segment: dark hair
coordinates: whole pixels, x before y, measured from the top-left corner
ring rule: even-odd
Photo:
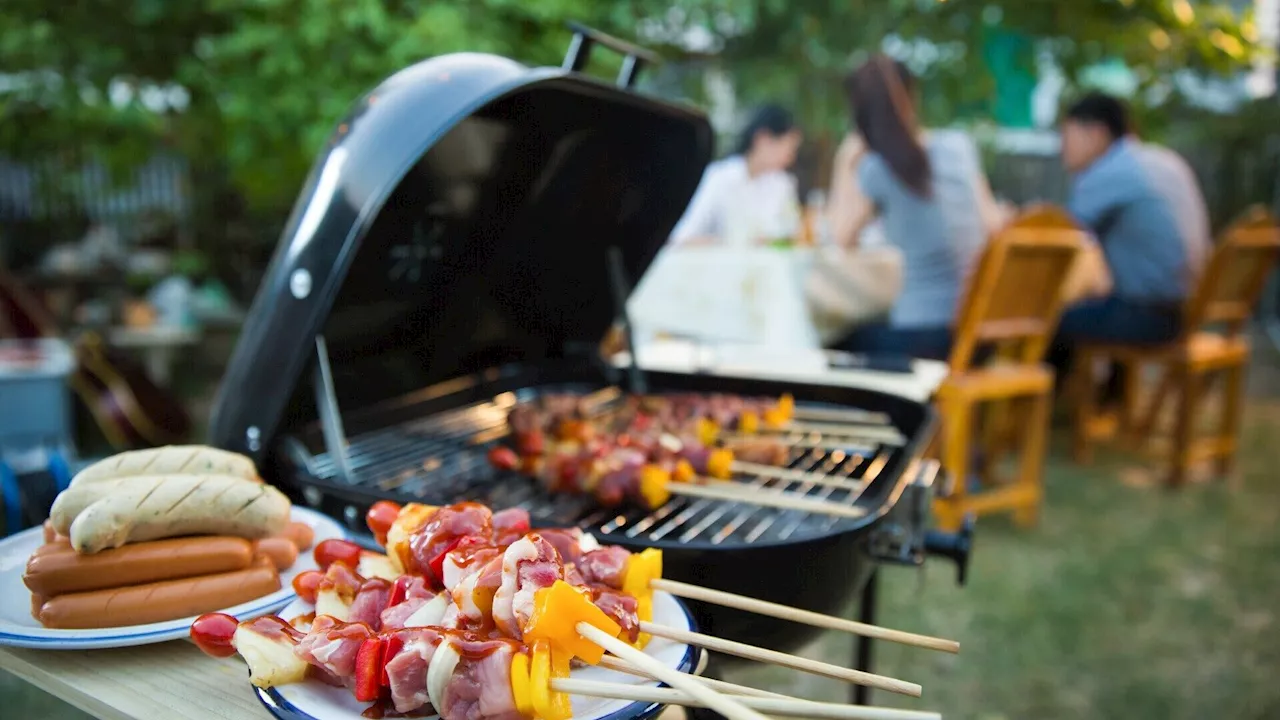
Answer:
[[[879,155],[898,179],[920,197],[931,196],[932,170],[928,156],[917,137],[918,123],[913,96],[915,78],[906,66],[878,53],[850,74],[844,83],[855,125],[869,149]]]
[[[1082,123],[1102,125],[1114,140],[1122,138],[1132,130],[1128,109],[1123,101],[1112,96],[1098,92],[1091,92],[1074,102],[1066,111],[1064,118]]]
[[[762,131],[776,137],[783,135],[793,130],[796,126],[794,118],[791,112],[776,104],[767,104],[758,107],[753,111],[749,120],[741,131],[734,150],[736,154],[746,155],[752,148],[756,135]]]

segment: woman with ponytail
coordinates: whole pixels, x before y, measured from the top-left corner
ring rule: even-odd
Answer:
[[[840,146],[835,157],[830,193],[829,220],[834,242],[848,249],[856,247],[862,230],[878,218],[886,241],[900,250],[903,262],[902,289],[885,322],[858,327],[837,346],[848,351],[890,353],[945,360],[950,351],[952,323],[970,270],[987,237],[1004,222],[1004,215],[991,196],[973,145],[962,133],[924,133],[918,122],[914,97],[915,80],[903,64],[878,54],[846,77],[845,85],[855,129]]]

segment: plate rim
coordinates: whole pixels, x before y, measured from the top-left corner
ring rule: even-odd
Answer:
[[[297,707],[282,695],[277,688],[259,688],[250,684],[255,696],[267,711],[279,720],[321,720]],[[666,705],[654,702],[635,701],[606,715],[591,718],[591,720],[647,720],[656,716]],[[677,668],[680,672],[689,673],[697,667],[701,648],[685,643],[685,651]],[[669,595],[684,614],[690,632],[698,632],[696,620],[687,604],[679,597],[665,593]],[[658,681],[658,687],[670,687]],[[431,715],[424,718],[438,718],[438,715]]]
[[[138,646],[184,638],[189,630],[185,624],[178,627],[157,629],[140,632],[129,629],[146,626],[139,625],[110,628],[75,630],[62,630],[43,628],[28,628],[33,631],[74,633],[69,635],[35,635],[10,630],[13,626],[0,622],[0,647],[13,647],[48,650],[83,650]],[[285,585],[276,593],[224,609],[234,611],[233,615],[248,617],[274,612],[284,608],[297,597],[291,586]],[[290,512],[314,519],[316,525],[329,524],[341,539],[350,539],[351,534],[345,526],[334,518],[311,508],[294,505]],[[14,543],[44,531],[39,525],[0,540],[0,545]],[[169,623],[182,622],[186,617],[163,622]],[[93,633],[87,636],[82,633]]]

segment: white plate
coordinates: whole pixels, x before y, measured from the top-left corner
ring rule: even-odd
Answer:
[[[361,713],[371,704],[358,702],[350,690],[330,686],[316,680],[265,689],[254,688],[260,700],[274,716],[283,720],[364,720]],[[574,720],[638,720],[656,715],[662,707],[648,703],[577,697],[572,698]],[[654,637],[644,649],[647,654],[682,672],[693,672],[699,652],[691,646]],[[681,602],[667,593],[657,592],[654,603],[654,621],[659,624],[690,631],[695,630],[691,615]],[[576,679],[613,682],[654,687],[660,683],[597,667],[585,667],[572,670],[572,677]],[[298,599],[280,614],[284,618],[292,618],[312,612],[313,606]]]
[[[164,622],[114,628],[72,630],[43,628],[31,615],[31,595],[22,580],[28,558],[43,542],[43,527],[34,527],[0,541],[0,645],[59,650],[107,648],[149,644],[187,637],[193,617]],[[312,552],[299,553],[298,561],[281,577],[282,588],[275,593],[222,611],[243,619],[274,613],[296,599],[291,580],[299,573],[316,568]],[[346,533],[337,522],[317,512],[305,508],[293,507],[292,520],[308,524],[315,532],[315,544],[330,538],[346,538]]]

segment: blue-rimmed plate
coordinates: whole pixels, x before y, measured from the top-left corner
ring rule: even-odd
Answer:
[[[331,687],[316,680],[264,689],[255,688],[259,700],[274,716],[283,720],[364,720],[362,713],[370,704],[357,701],[349,689]],[[578,697],[572,697],[573,719],[578,720],[645,720],[657,716],[663,706],[648,703]],[[654,637],[645,648],[645,652],[681,672],[693,672],[700,652],[694,647]],[[691,631],[696,630],[692,617],[685,606],[677,598],[659,591],[654,597],[654,621],[659,624]],[[659,686],[657,682],[597,667],[585,667],[572,670],[572,678],[632,684],[639,686]],[[279,614],[283,617],[292,618],[310,613],[314,609],[310,604],[297,600]]]
[[[31,616],[31,593],[24,584],[22,578],[28,558],[43,542],[43,528],[35,527],[0,541],[0,645],[59,650],[106,648],[149,644],[187,637],[193,617],[158,623],[112,628],[76,630],[47,629]],[[222,611],[243,619],[274,613],[296,599],[291,580],[299,573],[316,568],[312,552],[300,553],[297,563],[281,576],[282,589],[267,596]],[[347,537],[344,529],[336,521],[314,511],[294,506],[292,520],[306,523],[314,530],[316,543],[326,539]]]

